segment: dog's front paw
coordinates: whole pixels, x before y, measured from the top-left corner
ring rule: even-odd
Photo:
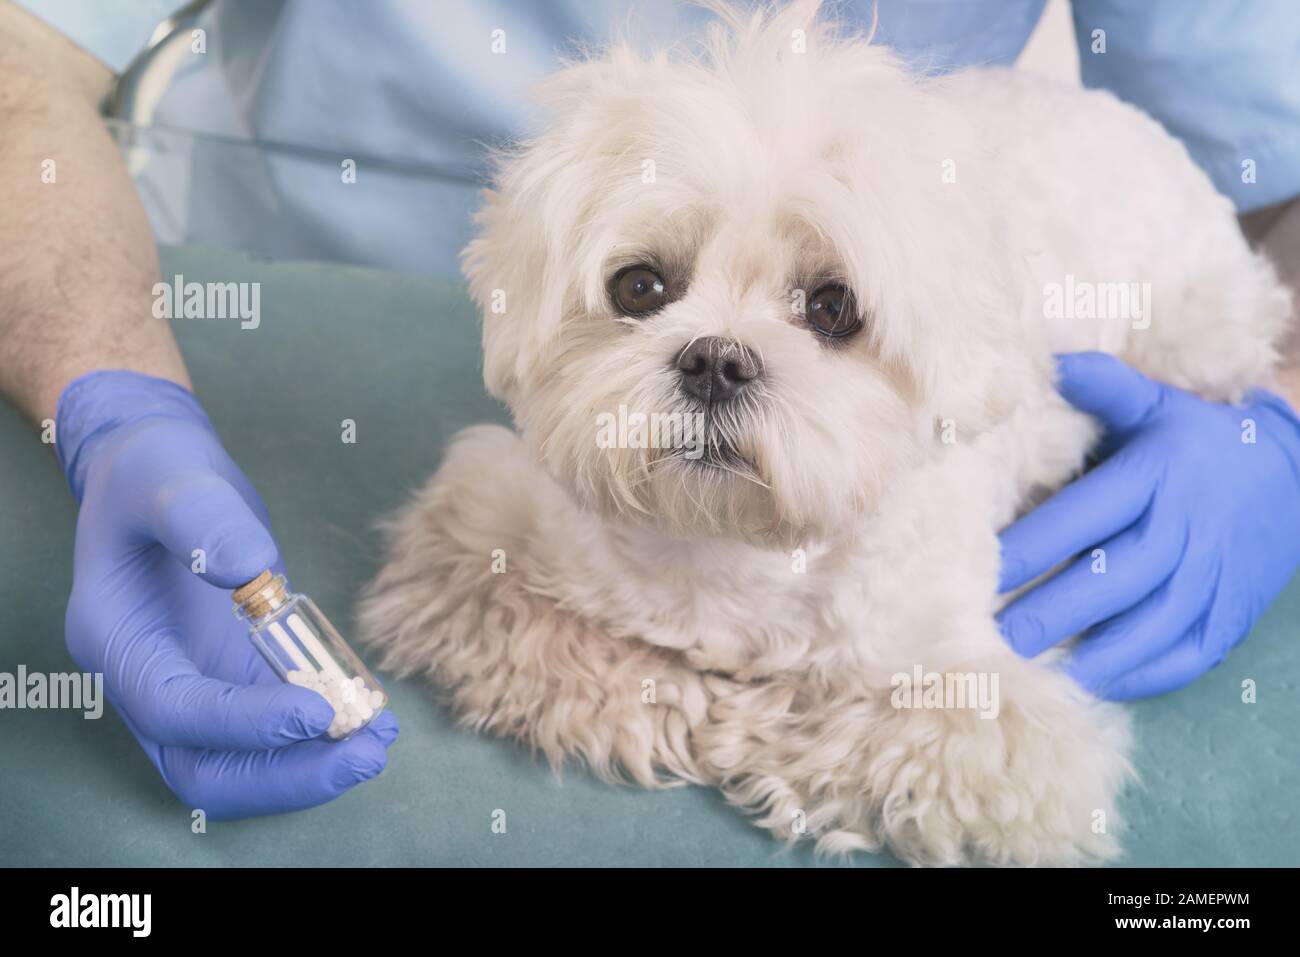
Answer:
[[[818,852],[838,854],[889,847],[901,860],[920,865],[993,864],[1075,864],[1112,857],[1118,852],[1114,798],[1130,770],[1127,761],[1128,734],[1125,716],[1117,707],[1088,699],[1064,677],[1018,660],[999,673],[1001,689],[997,710],[942,707],[897,708],[887,697],[854,690],[818,698],[801,682],[775,681],[732,689],[715,688],[708,721],[694,733],[702,761],[731,801],[758,812],[758,823],[782,838],[816,837]]]
[[[890,779],[880,810],[880,833],[900,857],[919,864],[1072,865],[1113,858],[1119,852],[1115,798],[1132,771],[1127,758],[1129,736],[1126,715],[1118,707],[1087,698],[1063,676],[1043,669],[1017,667],[1019,675],[1002,674],[1004,688],[996,717],[973,710],[942,710],[902,713],[892,741],[869,770],[870,776]]]

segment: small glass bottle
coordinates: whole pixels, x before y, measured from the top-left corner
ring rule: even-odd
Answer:
[[[288,592],[285,578],[266,570],[232,593],[235,616],[248,625],[254,646],[283,681],[319,692],[333,707],[336,714],[326,734],[333,741],[345,740],[370,723],[385,707],[389,699],[379,683],[315,604],[305,595]]]

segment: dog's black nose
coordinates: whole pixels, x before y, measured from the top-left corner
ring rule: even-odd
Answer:
[[[718,337],[702,337],[691,342],[678,356],[676,366],[680,373],[682,390],[706,403],[720,403],[736,397],[752,382],[759,378],[763,368],[754,353],[737,341]]]

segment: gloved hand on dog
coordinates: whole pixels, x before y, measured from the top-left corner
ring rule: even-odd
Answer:
[[[1059,392],[1075,407],[1096,417],[1106,427],[1101,463],[1003,531],[1001,591],[1014,590],[1073,556],[1080,556],[1053,577],[1016,598],[998,616],[1004,635],[1017,652],[1029,658],[1072,635],[1091,629],[1073,650],[1067,669],[1086,689],[1106,698],[1122,700],[1158,694],[1184,686],[1221,661],[1289,581],[1300,562],[1300,419],[1279,396],[1256,390],[1239,406],[1210,403],[1144,376],[1117,359],[1097,352],[1058,356]]]
[[[67,645],[79,668],[103,673],[107,695],[172,790],[192,809],[202,809],[210,819],[225,819],[293,810],[324,803],[380,772],[399,729],[388,711],[357,736],[337,744],[322,738],[334,711],[320,694],[282,683],[252,646],[246,627],[233,616],[230,590],[279,562],[266,510],[254,488],[222,448],[212,425],[194,396],[173,382],[125,371],[103,371],[78,378],[65,389],[58,406],[55,448],[80,507],[76,531],[73,586],[66,617]]]

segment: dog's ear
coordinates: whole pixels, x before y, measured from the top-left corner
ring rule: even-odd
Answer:
[[[475,218],[479,234],[462,252],[462,268],[484,321],[485,383],[492,394],[510,405],[544,364],[546,352],[566,314],[592,293],[579,285],[593,272],[583,253],[583,238],[600,196],[593,184],[593,146],[621,113],[622,89],[647,82],[644,72],[660,65],[639,59],[628,47],[617,47],[600,59],[576,63],[552,75],[538,87],[537,96],[550,113],[544,134],[496,154],[494,188],[484,192],[485,203]]]
[[[892,87],[869,115],[870,134],[847,159],[848,194],[835,207],[840,237],[835,237],[856,292],[872,316],[871,331],[880,359],[893,368],[905,371],[923,408],[937,421],[948,420],[960,436],[975,436],[1003,419],[1029,391],[1028,382],[1050,381],[1050,361],[1040,369],[1023,341],[1024,311],[1031,303],[1027,268],[1012,255],[1002,223],[1002,174],[968,122],[939,96],[909,83]]]
[[[1015,408],[1051,386],[1052,368],[1050,354],[1025,338],[1037,334],[1030,311],[1035,304],[1029,270],[1006,231],[1002,195],[996,179],[1001,173],[982,152],[972,148],[960,163],[971,182],[944,183],[939,200],[923,212],[930,217],[917,262],[926,263],[927,290],[920,302],[918,320],[934,344],[922,360],[931,389],[934,416],[961,439],[971,439],[1009,417]]]
[[[905,239],[913,277],[898,306],[910,315],[909,363],[932,418],[963,440],[975,437],[1003,420],[1034,391],[1030,384],[1050,376],[1050,362],[1034,363],[1034,350],[1024,342],[1024,312],[1030,305],[1028,272],[1010,250],[997,201],[978,183],[957,182],[923,195],[911,215],[912,228]],[[969,178],[979,174],[977,158],[968,156],[961,165]]]
[[[497,191],[485,189],[483,206],[475,217],[480,234],[468,244],[462,254],[462,269],[468,281],[471,295],[481,314],[485,384],[490,394],[513,408],[520,389],[536,359],[538,334],[529,328],[531,317],[541,318],[543,306],[539,292],[544,276],[538,235],[520,227],[521,214],[515,210],[516,200]]]
[[[564,175],[545,168],[553,161],[544,151],[528,151],[505,163],[497,189],[484,191],[484,204],[476,216],[480,234],[462,252],[462,267],[483,322],[484,378],[489,392],[512,407],[542,360],[546,345],[557,329],[571,296],[570,277],[563,259],[563,236],[571,230],[571,204],[581,204],[582,196],[568,196],[568,209],[557,198],[564,190]]]

